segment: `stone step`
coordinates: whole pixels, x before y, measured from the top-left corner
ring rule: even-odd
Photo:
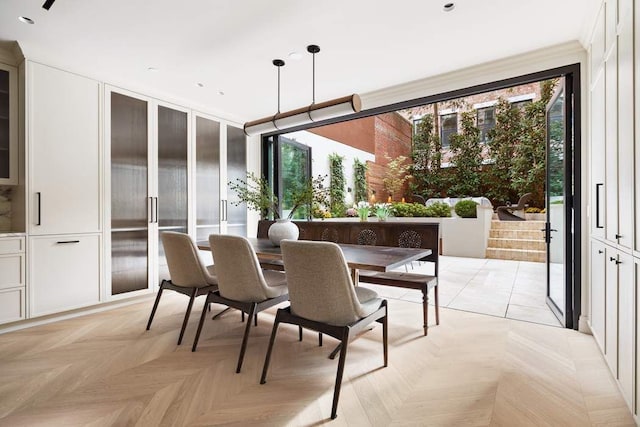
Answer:
[[[544,232],[537,230],[517,230],[491,229],[489,237],[492,238],[506,238],[523,239],[540,240],[544,240]]]
[[[546,251],[546,244],[544,240],[530,239],[504,238],[488,238],[488,249],[493,248],[516,249],[527,250]]]
[[[546,252],[544,251],[527,250],[494,248],[487,248],[486,257],[492,259],[515,260],[521,261],[542,262],[546,262]]]
[[[539,230],[544,228],[545,221],[505,221],[493,220],[491,224],[491,229],[500,230]]]

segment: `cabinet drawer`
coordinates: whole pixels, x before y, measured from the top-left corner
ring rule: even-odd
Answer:
[[[17,238],[0,238],[0,255],[10,254],[23,253],[25,249],[25,237],[19,237]]]
[[[8,255],[0,256],[0,289],[4,289],[24,286],[24,255],[20,254],[13,255]]]
[[[30,277],[29,296],[30,316],[36,316],[49,314],[99,303],[100,242],[99,235],[68,236],[30,238],[29,253],[30,260],[29,265]]]
[[[0,323],[5,323],[20,320],[25,318],[24,301],[24,288],[17,288],[19,289],[4,290],[0,290]]]

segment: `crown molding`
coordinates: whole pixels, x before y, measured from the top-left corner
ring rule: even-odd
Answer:
[[[586,65],[586,51],[581,43],[576,40],[573,41],[489,62],[386,88],[361,95],[363,109],[369,109],[446,92],[537,72],[568,65],[579,63]]]

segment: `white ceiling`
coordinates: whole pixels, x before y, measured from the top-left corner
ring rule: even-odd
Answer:
[[[362,94],[409,81],[573,40],[584,40],[591,27],[599,0],[457,0],[453,12],[443,12],[444,0],[151,0],[57,0],[49,12],[41,7],[44,0],[0,0],[0,40],[17,40],[26,57],[118,85],[182,100],[245,121],[276,113],[276,68],[270,63],[275,57],[286,61],[282,70],[281,112],[311,104],[311,55],[305,51],[308,44],[319,44],[321,51],[316,57],[316,98],[318,102],[353,93]],[[22,24],[17,18],[22,15],[34,19],[35,25]],[[289,59],[288,54],[294,51],[302,53],[301,60]],[[149,67],[158,68],[156,73],[148,72]]]

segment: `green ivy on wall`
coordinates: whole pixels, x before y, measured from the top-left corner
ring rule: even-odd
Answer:
[[[368,201],[368,188],[366,180],[366,174],[368,167],[365,163],[359,161],[359,159],[355,158],[353,167],[354,173],[354,201],[356,204],[361,201]]]
[[[329,190],[330,204],[330,210],[333,217],[339,217],[344,216],[346,211],[345,204],[345,190],[346,182],[345,180],[343,163],[344,157],[337,154],[338,153],[329,154],[330,170],[330,186]]]

